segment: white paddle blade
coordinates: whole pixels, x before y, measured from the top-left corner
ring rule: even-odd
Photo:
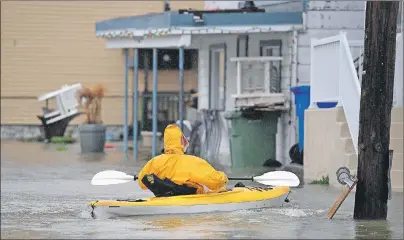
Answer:
[[[294,187],[299,186],[300,182],[298,176],[291,172],[283,171],[272,171],[274,172],[269,172],[264,174],[260,176],[254,177],[254,181],[258,182],[265,185],[278,186],[287,186]]]
[[[91,182],[92,185],[108,185],[126,183],[132,181],[134,181],[134,176],[129,175],[123,172],[112,170],[108,170],[97,173],[92,179]]]

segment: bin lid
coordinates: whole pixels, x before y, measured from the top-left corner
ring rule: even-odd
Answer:
[[[309,93],[310,93],[310,86],[308,85],[301,85],[303,86],[299,86],[291,87],[290,89],[294,94]]]
[[[240,118],[242,115],[240,111],[228,111],[226,112],[225,112],[223,116],[224,116],[225,119],[229,119]]]

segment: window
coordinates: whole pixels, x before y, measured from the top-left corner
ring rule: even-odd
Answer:
[[[179,69],[179,49],[158,49],[157,52],[158,66],[158,70],[172,70]],[[153,64],[153,49],[139,49],[139,69],[144,69],[145,65],[145,61],[147,58],[147,65],[149,66],[149,70],[152,70]],[[184,49],[184,70],[189,70],[194,68],[195,63],[194,59],[198,59],[198,50],[194,49]]]
[[[209,60],[210,64],[209,75],[209,109],[225,110],[226,90],[226,44],[221,44],[219,45],[213,45],[210,47]]]
[[[273,93],[280,93],[281,91],[281,61],[271,61],[269,64],[270,74],[269,72],[270,80],[269,78],[270,84],[269,83],[270,88],[270,92]],[[266,41],[261,41],[260,44],[260,55],[263,56],[282,56],[281,52],[282,44],[281,40],[268,40]]]

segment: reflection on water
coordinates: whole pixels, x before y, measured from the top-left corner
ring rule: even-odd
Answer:
[[[356,239],[367,239],[371,238],[374,239],[391,239],[392,237],[392,233],[389,222],[384,220],[377,220],[375,221],[357,221],[355,225],[355,231]]]
[[[146,160],[135,162],[129,152],[128,156],[119,151],[109,151],[104,154],[92,154],[81,155],[79,145],[67,145],[67,152],[58,152],[54,144],[23,143],[2,142],[1,163],[1,238],[91,238],[143,238],[148,239],[171,238],[192,238],[196,239],[217,238],[265,238],[342,239],[367,238],[382,239],[402,239],[403,231],[403,193],[395,193],[389,204],[388,221],[353,221],[354,194],[348,197],[332,220],[327,220],[327,214],[340,192],[327,186],[306,185],[302,188],[293,189],[289,202],[281,208],[250,210],[243,210],[231,212],[180,215],[169,215],[108,219],[92,219],[90,215],[91,210],[86,204],[92,200],[101,199],[134,198],[150,196],[150,192],[141,190],[136,182],[107,186],[91,186],[90,181],[96,172],[108,169],[113,169],[130,173],[137,173]],[[269,169],[257,168],[227,170],[233,176],[247,176],[264,173]],[[228,184],[234,185],[235,181]]]
[[[106,159],[108,155],[104,153],[89,153],[91,154],[85,153],[87,154],[81,154],[78,156],[78,160],[80,161],[87,162],[100,162]]]

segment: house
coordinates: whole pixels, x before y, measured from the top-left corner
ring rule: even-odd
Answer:
[[[277,119],[280,115],[284,122],[288,122],[292,113],[290,101],[290,86],[296,85],[296,56],[298,31],[303,30],[303,11],[291,12],[275,12],[267,13],[262,10],[244,9],[238,9],[219,11],[203,11],[182,9],[178,11],[165,12],[140,16],[115,18],[97,22],[96,27],[97,36],[106,39],[106,47],[117,49],[139,49],[146,48],[165,49],[170,48],[197,49],[199,58],[198,63],[198,73],[199,109],[217,109],[223,112],[242,107],[250,107],[249,95],[245,93],[252,93],[254,104],[259,104],[261,108],[276,112],[272,126],[273,134],[276,134]],[[222,142],[224,155],[229,144],[227,136],[223,133]],[[241,73],[247,76],[252,80],[248,86],[242,83]],[[258,64],[249,64],[254,61]]]
[[[103,100],[103,120],[108,126],[108,131],[118,135],[122,133],[123,115],[123,92],[124,84],[123,80],[124,72],[122,51],[110,51],[104,47],[104,42],[94,36],[94,23],[103,19],[124,16],[140,15],[151,12],[159,12],[163,10],[163,4],[158,1],[72,1],[7,1],[2,3],[1,26],[2,35],[1,44],[1,123],[2,139],[29,138],[39,136],[41,123],[37,117],[41,112],[42,103],[37,100],[37,96],[59,89],[65,84],[70,85],[77,83],[87,86],[97,83],[103,84],[107,88],[106,96]],[[159,88],[167,92],[167,96],[171,98],[172,92],[178,93],[178,68],[162,64],[159,73]],[[191,63],[185,66],[184,75],[184,86],[186,93],[191,89],[198,90],[197,82],[196,65]],[[203,8],[203,1],[171,1],[171,6],[173,10],[181,8]],[[143,69],[140,73],[139,87],[140,97],[145,89],[145,77]],[[73,126],[82,122],[83,118],[79,117],[72,121]],[[133,71],[129,71],[129,78],[132,78]]]
[[[107,48],[129,49],[134,48],[181,48],[198,50],[198,71],[199,109],[216,109],[221,110],[225,119],[227,113],[247,109],[258,110],[267,114],[270,127],[265,133],[270,135],[271,140],[252,152],[261,152],[266,148],[270,156],[285,164],[289,162],[289,150],[297,141],[297,122],[295,110],[294,97],[290,90],[291,87],[310,84],[310,39],[336,35],[342,30],[346,31],[348,39],[352,40],[351,45],[352,54],[357,58],[360,54],[356,41],[363,38],[364,30],[364,2],[309,1],[301,0],[298,9],[295,2],[286,2],[285,8],[279,7],[282,3],[266,5],[264,11],[246,11],[234,8],[220,11],[201,11],[184,9],[177,12],[166,12],[135,17],[125,17],[105,20],[97,23],[97,36],[105,38]],[[249,145],[241,143],[247,138],[232,139],[233,144],[229,144],[228,135],[237,136],[223,129],[221,145],[221,160],[230,154],[231,145],[235,148],[236,143],[242,146]],[[242,161],[261,165],[266,159],[252,155],[244,156]],[[249,132],[261,132],[255,128]],[[249,151],[241,151],[241,155]],[[235,131],[233,126],[230,131]],[[248,125],[242,125],[241,129]]]
[[[360,83],[362,76],[365,2],[329,1],[305,1],[303,14],[305,21],[304,30],[299,30],[297,36],[297,85],[311,85],[311,96],[310,107],[305,111],[304,124],[304,176],[307,181],[318,179],[324,176],[330,176],[330,185],[341,186],[337,181],[335,173],[339,167],[346,166],[355,174],[357,166],[357,147],[358,125],[360,90]],[[393,108],[392,114],[390,148],[394,151],[390,175],[391,179],[391,186],[393,191],[403,191],[403,72],[403,6],[401,2],[398,16],[395,77]],[[260,1],[255,4],[269,12],[288,12],[295,11],[301,7],[302,2],[290,1]],[[317,108],[317,102],[330,101],[339,102],[339,106],[328,109]],[[226,3],[210,1],[210,5],[218,5],[226,9]],[[350,69],[342,68],[340,56],[346,57],[343,61]],[[335,55],[337,49],[344,52],[341,56]]]

